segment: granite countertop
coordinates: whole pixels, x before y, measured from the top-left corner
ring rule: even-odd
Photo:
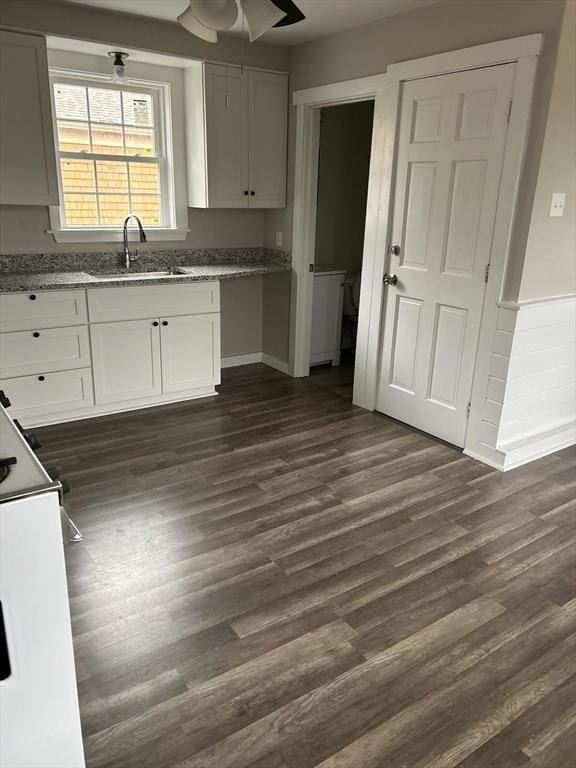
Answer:
[[[277,273],[291,271],[290,263],[265,263],[243,263],[187,266],[178,266],[171,269],[172,274],[145,273],[136,271],[122,274],[123,270],[117,269],[114,274],[108,275],[80,271],[19,273],[11,272],[0,273],[0,292],[35,291],[54,289],[74,289],[160,284],[229,279]]]

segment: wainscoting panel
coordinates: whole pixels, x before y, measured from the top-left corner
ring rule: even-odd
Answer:
[[[498,325],[495,335],[490,375],[479,434],[482,443],[493,464],[504,470],[527,462],[576,442],[576,297],[571,296],[542,301],[521,303],[503,302],[499,308]]]

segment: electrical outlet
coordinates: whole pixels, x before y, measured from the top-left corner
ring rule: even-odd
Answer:
[[[564,212],[566,193],[553,193],[549,215],[551,217],[562,217]]]
[[[275,242],[276,246],[280,248],[282,247],[283,239],[283,234],[281,231],[277,231],[275,235]]]

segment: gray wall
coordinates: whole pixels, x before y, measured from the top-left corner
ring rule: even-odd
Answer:
[[[361,268],[363,247],[374,106],[373,102],[363,102],[321,109],[321,116],[317,211],[315,264],[317,269],[345,269],[350,272],[359,272]]]
[[[263,337],[262,349],[264,353],[284,362],[288,362],[289,356],[290,293],[291,273],[287,272],[274,275],[269,275],[264,278],[263,313]]]
[[[249,277],[221,281],[221,354],[222,358],[237,355],[262,352],[263,307],[263,277]]]

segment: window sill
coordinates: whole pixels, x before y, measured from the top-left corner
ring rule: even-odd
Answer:
[[[52,235],[57,243],[110,243],[122,240],[123,233],[121,228],[116,229],[86,229],[46,230],[46,233]],[[149,229],[145,229],[148,242],[163,241],[184,241],[187,237],[189,229],[162,228]],[[133,231],[131,228],[128,233],[133,236]],[[130,237],[131,242],[134,238]]]

